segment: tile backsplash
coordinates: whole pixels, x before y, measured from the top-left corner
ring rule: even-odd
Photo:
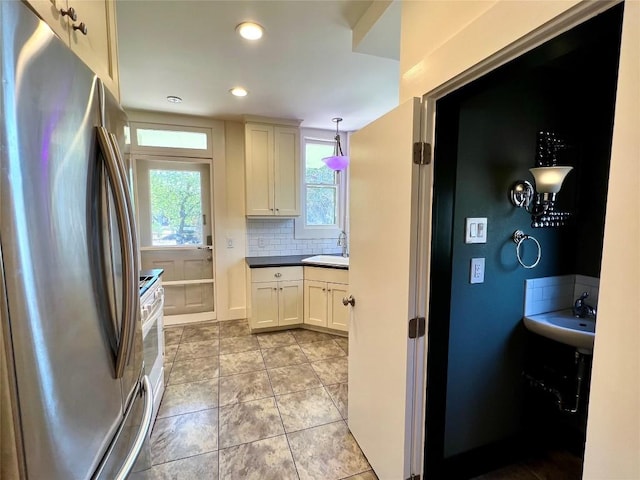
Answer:
[[[533,315],[546,312],[571,308],[574,304],[575,300],[584,292],[588,292],[589,296],[585,303],[597,308],[599,289],[599,278],[591,277],[580,275],[565,275],[525,280],[524,315]]]
[[[343,250],[337,244],[337,238],[321,239],[294,239],[294,219],[271,219],[265,220],[247,219],[247,228],[248,256],[271,256],[288,255],[339,254]]]

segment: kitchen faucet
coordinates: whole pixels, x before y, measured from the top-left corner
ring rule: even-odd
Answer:
[[[338,238],[337,245],[342,247],[342,256],[346,258],[349,257],[348,248],[347,236],[346,231],[342,230]]]
[[[596,309],[592,306],[585,303],[584,300],[589,296],[589,292],[583,292],[580,297],[576,300],[574,304],[573,311],[574,316],[581,318],[590,317],[596,317]]]

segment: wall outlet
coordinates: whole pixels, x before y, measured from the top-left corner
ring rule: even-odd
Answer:
[[[234,248],[234,239],[232,237],[228,237],[226,238],[227,248]]]
[[[265,246],[265,239],[261,237],[259,238],[258,239],[258,247],[260,248],[264,248]]]
[[[470,284],[482,283],[484,282],[485,258],[472,258],[470,266]]]

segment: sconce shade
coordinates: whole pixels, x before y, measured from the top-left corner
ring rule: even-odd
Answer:
[[[537,193],[559,193],[566,175],[571,171],[573,167],[559,166],[553,166],[551,167],[538,167],[529,169],[535,180],[535,188]]]
[[[322,158],[322,160],[329,169],[337,171],[344,170],[348,166],[349,162],[349,157],[342,155],[335,155],[331,156]]]

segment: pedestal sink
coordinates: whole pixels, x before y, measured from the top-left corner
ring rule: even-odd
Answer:
[[[582,353],[587,354],[592,354],[595,334],[595,320],[592,318],[580,318],[573,316],[572,311],[569,309],[527,316],[523,317],[523,321],[527,329],[537,334],[561,343],[575,347]]]

